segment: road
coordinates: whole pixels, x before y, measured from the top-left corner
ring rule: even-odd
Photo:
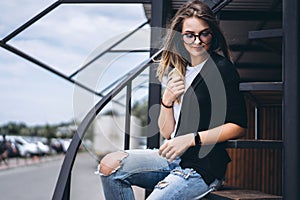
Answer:
[[[63,159],[63,156],[59,156],[55,159],[51,159],[43,162],[38,162],[30,165],[26,165],[0,170],[0,199],[3,200],[51,200],[55,186]],[[103,194],[101,188],[101,182],[99,176],[94,174],[97,165],[97,161],[92,156],[87,153],[79,153],[75,162],[72,174],[71,195],[71,200],[104,200]],[[137,200],[143,199],[144,195],[142,190],[138,188],[134,188]]]

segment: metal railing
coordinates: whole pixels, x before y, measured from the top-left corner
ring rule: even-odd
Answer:
[[[115,96],[122,90],[125,88],[127,89],[126,94],[126,110],[125,135],[125,149],[129,149],[129,138],[130,116],[131,108],[130,103],[132,82],[135,78],[154,62],[154,58],[158,56],[163,50],[159,50],[158,52],[151,57],[147,59],[138,66],[137,66],[132,74],[126,78],[116,87],[112,90],[99,101],[88,113],[78,127],[77,132],[73,137],[70,145],[64,159],[59,176],[52,199],[54,200],[69,199],[70,195],[71,174],[73,166],[79,147],[86,132],[90,125],[97,115],[112,99]]]

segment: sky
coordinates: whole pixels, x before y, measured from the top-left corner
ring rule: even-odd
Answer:
[[[70,75],[100,52],[129,32],[147,21],[141,4],[63,4],[11,40],[7,43],[32,56],[62,73]],[[82,117],[99,97],[75,87],[71,83],[0,47],[0,125],[10,122],[23,123],[30,125],[54,124],[62,122],[67,122],[77,117]],[[80,81],[92,89],[99,91],[116,78],[127,72],[147,57],[148,54],[131,55],[127,54],[110,54],[95,62],[89,69],[84,71],[75,77],[76,81]],[[34,1],[30,0],[0,0],[0,39],[2,39],[14,30],[53,3],[53,0]],[[146,47],[149,40],[149,33],[141,31],[131,41],[120,44],[120,48],[126,48],[142,49]]]

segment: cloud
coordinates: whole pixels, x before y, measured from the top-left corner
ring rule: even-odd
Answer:
[[[102,5],[98,5],[94,6],[90,5],[78,6],[63,5],[22,33],[11,42],[12,44],[34,56],[43,60],[53,66],[59,67],[61,69],[66,69],[65,72],[68,73],[74,71],[74,67],[79,67],[89,55],[91,51],[95,49],[105,41],[109,40],[113,37],[119,36],[121,33],[130,31],[145,21],[145,18],[134,20],[133,10],[137,13],[141,13],[141,9],[141,5],[130,6]],[[124,14],[118,14],[117,17],[112,14],[117,7],[119,11],[121,7]],[[114,8],[110,13],[108,8]],[[131,12],[130,17],[125,15]],[[140,12],[136,12],[138,8]],[[103,15],[102,11],[106,11]]]
[[[146,21],[143,11],[142,5],[138,5],[132,4],[128,5],[94,4],[66,4],[59,7],[13,39],[9,43],[42,61],[54,67],[59,71],[69,74],[82,65],[93,51],[107,41],[123,32],[130,31]],[[0,123],[5,123],[9,121],[22,121],[31,124],[53,123],[70,120],[73,116],[73,85],[62,79],[15,55],[0,48],[0,88],[1,92],[0,117]],[[49,5],[55,1],[41,1],[33,3],[29,0],[0,1],[0,35],[1,39],[10,32],[34,16]]]
[[[69,101],[72,97],[72,90],[73,86],[54,76],[30,63],[25,62],[21,59],[16,59],[13,65],[7,65],[5,69],[1,66],[0,69],[1,76],[0,80],[1,94],[1,98],[0,111],[1,109],[0,119],[1,123],[5,123],[9,121],[21,121],[30,124],[43,124],[47,122],[69,121],[72,117],[72,105],[70,105]]]
[[[2,0],[4,1],[0,1],[0,11],[1,15],[0,20],[0,34],[1,38],[3,37],[24,23],[40,12],[54,2],[56,1],[52,0],[47,0],[39,1],[39,3],[34,3],[33,4],[31,0]]]

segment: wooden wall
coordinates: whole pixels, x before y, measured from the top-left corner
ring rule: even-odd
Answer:
[[[282,149],[227,149],[232,161],[228,166],[226,177],[225,185],[230,186],[257,190],[271,194],[282,195]],[[278,104],[258,104],[252,100],[246,98],[248,115],[248,129],[244,139],[255,139],[255,107],[258,107],[257,113],[258,119],[257,127],[259,139],[270,140],[282,140],[282,107]]]

